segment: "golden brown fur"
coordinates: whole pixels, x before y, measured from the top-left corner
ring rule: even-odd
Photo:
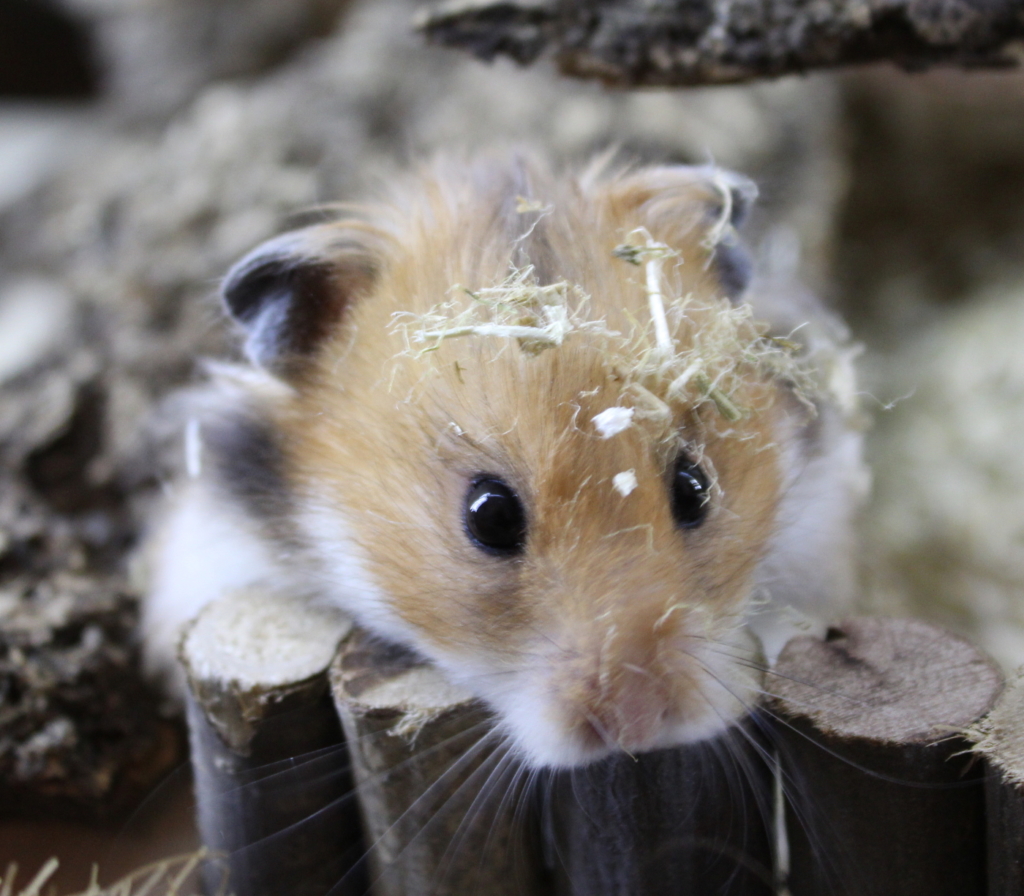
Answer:
[[[395,210],[370,213],[370,224],[335,225],[367,234],[378,247],[378,278],[322,346],[280,418],[289,477],[304,500],[341,509],[349,537],[405,627],[419,634],[417,646],[453,667],[488,657],[494,671],[544,679],[534,687],[549,696],[551,723],[589,750],[605,739],[631,750],[657,742],[663,718],[703,717],[708,711],[707,641],[727,640],[748,607],[751,577],[772,532],[782,480],[779,441],[791,437],[782,411],[788,386],[755,375],[733,399],[751,412],[725,427],[712,403],[655,395],[671,407],[672,421],[641,420],[616,437],[601,439],[590,420],[606,408],[635,404],[606,335],[572,334],[563,345],[531,357],[509,338],[472,336],[443,340],[432,353],[408,353],[392,317],[397,312],[425,313],[463,288],[475,291],[504,281],[511,269],[533,264],[541,283],[563,280],[579,286],[591,299],[587,314],[622,334],[646,328],[649,315],[643,271],[612,254],[638,227],[681,253],[665,265],[666,295],[692,295],[699,310],[674,333],[682,350],[705,317],[727,305],[714,276],[707,236],[722,210],[713,184],[666,170],[560,180],[525,166],[509,172],[484,166],[467,179],[441,175]],[[522,558],[504,559],[483,554],[466,538],[462,515],[467,484],[482,473],[501,477],[521,496],[529,519],[528,549]],[[672,517],[667,490],[673,459],[681,450],[705,461],[716,481],[709,520],[697,530],[679,530]],[[634,469],[638,485],[627,497],[611,487],[615,474]]]
[[[842,411],[843,395],[823,383],[842,382],[843,353],[808,326],[802,350],[783,337],[805,320],[806,301],[775,295],[761,305],[783,313],[772,335],[734,295],[742,273],[732,226],[753,188],[725,172],[676,166],[614,172],[599,164],[578,176],[556,175],[533,161],[440,164],[397,185],[386,202],[354,209],[348,219],[283,235],[255,250],[229,273],[221,293],[257,371],[233,372],[201,429],[212,462],[172,513],[146,615],[151,663],[167,662],[179,624],[220,593],[265,578],[289,582],[349,611],[368,629],[419,650],[492,705],[500,726],[531,765],[579,765],[615,749],[640,750],[711,736],[739,714],[757,686],[744,621],[763,594],[820,601],[848,588],[848,521],[859,481],[859,442]],[[512,553],[489,550],[467,530],[468,497],[481,478],[505,482],[525,508],[526,538]],[[671,503],[680,465],[698,464],[710,497],[691,526]]]

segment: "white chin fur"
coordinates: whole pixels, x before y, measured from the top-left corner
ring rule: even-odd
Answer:
[[[550,707],[539,706],[527,692],[517,697],[495,703],[503,719],[506,734],[527,765],[534,767],[569,768],[582,766],[601,759],[621,749],[618,745],[598,746],[582,744],[567,734],[563,726],[552,719],[553,713]],[[666,727],[645,743],[636,747],[631,746],[629,752],[644,752],[707,740],[721,733],[742,714],[742,710],[731,697],[720,688],[709,688],[708,705],[704,710],[691,718]]]
[[[600,746],[582,743],[570,733],[567,721],[547,694],[547,681],[542,677],[526,674],[499,677],[511,682],[499,691],[481,694],[481,682],[494,681],[494,676],[472,675],[461,669],[463,683],[486,699],[496,709],[508,740],[526,764],[531,767],[566,768],[579,767],[601,759],[623,748],[616,745]],[[682,720],[667,725],[642,745],[629,747],[629,752],[644,752],[708,740],[722,733],[756,703],[761,689],[760,675],[756,670],[760,665],[760,652],[754,640],[745,629],[738,629],[725,643],[733,657],[747,657],[751,662],[741,664],[717,651],[709,651],[698,659],[711,673],[701,677],[698,708]]]

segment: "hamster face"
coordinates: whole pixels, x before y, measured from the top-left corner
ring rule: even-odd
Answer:
[[[362,217],[282,237],[241,262],[225,283],[225,303],[246,329],[249,356],[288,387],[247,411],[272,448],[276,500],[250,503],[285,559],[370,630],[413,647],[490,703],[512,744],[532,766],[575,766],[618,750],[635,752],[704,738],[720,731],[754,699],[753,657],[741,626],[753,598],[755,571],[770,545],[800,434],[814,415],[797,396],[790,361],[735,300],[738,261],[730,230],[751,190],[742,180],[704,169],[662,168],[560,179],[528,163],[435,173]]]

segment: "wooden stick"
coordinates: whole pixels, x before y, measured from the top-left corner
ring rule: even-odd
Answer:
[[[365,893],[365,881],[351,871],[362,853],[361,833],[342,733],[330,698],[327,670],[338,644],[351,628],[347,619],[334,611],[266,590],[250,589],[232,594],[208,606],[186,632],[180,652],[191,690],[188,709],[200,831],[205,847],[228,855],[230,891],[238,896],[354,896]],[[221,868],[208,868],[207,887],[211,892],[220,881]]]
[[[1024,33],[1021,0],[995,0],[982,6],[951,0],[881,0],[867,7],[858,0],[831,0],[825,6],[788,0],[569,0],[452,0],[429,7],[417,24],[431,42],[468,51],[487,61],[500,54],[526,65],[545,55],[552,57],[563,74],[602,81],[619,87],[672,86],[725,83],[804,72],[810,69],[885,60],[915,71],[939,64],[1005,67],[1016,63],[1007,48]]]
[[[807,635],[789,641],[766,685],[776,695],[768,707],[778,715],[777,739],[787,798],[787,828],[790,850],[789,888],[793,896],[946,896],[984,896],[986,891],[984,793],[980,764],[962,733],[992,707],[1002,688],[1001,674],[985,656],[966,642],[928,623],[910,620],[867,618],[848,620],[830,630],[824,641]]]
[[[1024,891],[1024,677],[1019,676],[1006,689],[994,708],[971,732],[977,741],[976,751],[985,757],[989,772],[986,776],[986,799],[988,859],[988,896],[1020,896]]]
[[[558,773],[554,780],[553,798],[555,857],[559,896],[680,896],[770,896],[775,892],[772,867],[773,775],[766,757],[770,750],[755,718],[747,721],[714,741],[631,757],[620,754],[582,769]]]
[[[383,644],[357,629],[345,642],[331,670],[333,690],[349,744],[368,842],[370,875],[375,896],[513,896],[540,896],[544,891],[541,868],[527,824],[531,814],[520,803],[522,793],[516,764],[491,732],[491,713],[468,693],[448,683],[438,671],[401,648]]]

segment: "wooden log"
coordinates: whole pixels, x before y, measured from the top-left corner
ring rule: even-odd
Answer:
[[[713,741],[631,757],[620,754],[581,769],[558,773],[553,782],[554,855],[559,896],[768,896],[775,892],[773,868],[774,778],[769,761],[770,750],[755,716]]]
[[[884,60],[915,70],[943,63],[976,67],[1014,65],[1006,47],[1024,33],[1024,4],[1019,0],[999,0],[981,5],[962,0],[829,0],[814,4],[795,0],[566,0],[453,0],[432,7],[419,19],[419,28],[432,43],[464,49],[487,61],[500,54],[527,65],[544,54],[552,56],[563,73],[625,87],[713,84],[800,73],[810,69]]]
[[[824,640],[807,636],[793,638],[783,650],[766,687],[775,694],[767,707],[778,715],[777,740],[786,797],[786,827],[789,843],[789,888],[793,896],[984,896],[986,891],[983,765],[971,752],[963,731],[991,709],[1002,688],[1002,677],[992,663],[972,645],[930,624],[912,620],[865,618],[848,620],[829,630]]]
[[[468,693],[446,681],[440,672],[401,648],[381,643],[358,629],[344,643],[331,670],[334,695],[349,745],[369,849],[369,870],[374,896],[465,896],[474,892],[491,896],[542,896],[546,891],[531,820],[519,767],[492,731],[490,711]]]
[[[351,623],[336,611],[266,590],[248,589],[227,596],[205,608],[184,635],[180,653],[190,688],[188,711],[201,838],[208,849],[227,855],[230,891],[238,896],[356,896],[365,893],[365,881],[352,871],[362,854],[361,832],[342,733],[329,692],[327,669]],[[209,893],[218,885],[222,869],[211,866],[206,882]]]
[[[988,896],[1018,896],[1024,892],[1024,677],[1019,676],[1007,688],[991,712],[970,732],[977,741],[975,750],[985,758],[988,768],[986,779],[987,852],[988,860]]]

